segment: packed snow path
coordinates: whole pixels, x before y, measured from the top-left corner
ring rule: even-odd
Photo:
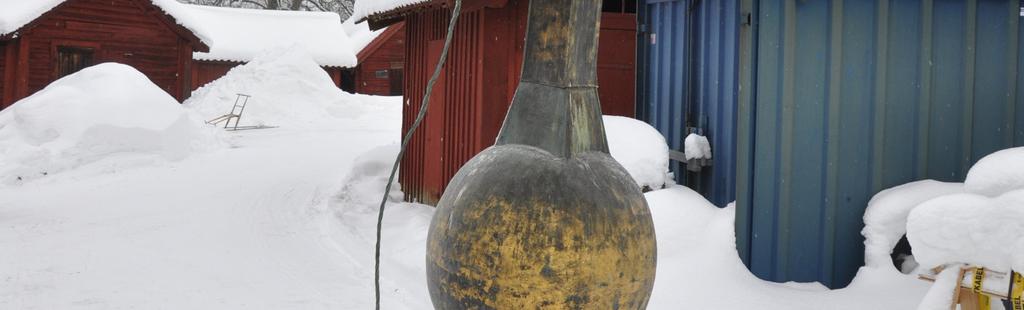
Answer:
[[[180,162],[110,174],[80,171],[22,186],[0,189],[0,309],[65,308],[72,306],[95,308],[144,307],[166,305],[172,308],[352,308],[371,291],[365,288],[365,266],[338,262],[354,262],[352,256],[373,254],[341,252],[325,232],[329,219],[328,200],[337,191],[355,156],[376,145],[390,143],[395,123],[374,130],[343,128],[296,132],[283,129],[245,132],[233,136],[233,148]]]

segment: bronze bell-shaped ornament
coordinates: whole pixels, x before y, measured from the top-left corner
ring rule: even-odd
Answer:
[[[646,307],[654,282],[656,266],[656,240],[651,214],[640,189],[623,167],[609,155],[597,90],[596,65],[599,20],[602,2],[598,0],[535,0],[531,2],[522,78],[496,143],[469,161],[454,177],[439,202],[429,230],[427,254],[428,287],[435,309],[642,309]]]

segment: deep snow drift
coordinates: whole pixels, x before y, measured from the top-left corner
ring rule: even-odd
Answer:
[[[179,161],[195,153],[215,149],[220,145],[216,133],[185,111],[176,100],[150,81],[145,75],[126,65],[107,63],[90,67],[56,81],[37,93],[16,103],[0,113],[0,174],[4,178],[0,183],[10,184],[23,182],[97,162],[103,162],[108,170],[149,163],[155,160]]]
[[[290,48],[273,49],[265,52],[247,64],[233,68],[225,76],[194,91],[191,97],[184,102],[185,106],[208,120],[226,114],[231,111],[239,93],[251,96],[240,121],[240,125],[257,125],[308,128],[343,119],[357,118],[376,108],[374,104],[363,104],[360,96],[351,96],[335,86],[329,75],[301,49],[294,46]]]

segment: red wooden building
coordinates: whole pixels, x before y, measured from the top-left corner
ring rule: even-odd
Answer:
[[[116,62],[132,66],[180,101],[188,97],[193,90],[224,75],[230,69],[251,60],[267,48],[280,45],[302,47],[340,84],[342,69],[355,66],[355,56],[336,13],[270,11],[206,7],[178,3],[173,0],[73,0],[41,1],[31,0],[14,6],[0,8],[0,110],[40,90],[55,80],[91,65],[106,62]]]
[[[401,167],[400,181],[407,200],[435,204],[449,181],[463,164],[485,148],[493,145],[518,83],[521,66],[529,0],[465,0],[446,66],[431,96],[432,100],[426,119],[410,144]],[[406,29],[405,103],[403,114],[403,133],[410,128],[425,90],[426,82],[440,55],[450,16],[450,0],[426,0],[397,8],[376,8],[357,17],[367,20],[373,29],[404,20]],[[599,48],[599,84],[603,113],[634,117],[636,24],[635,1],[606,0],[602,18]]]
[[[105,62],[117,62],[131,65],[145,74],[156,84],[180,100],[186,98],[192,89],[188,76],[180,74],[189,70],[192,52],[206,52],[210,48],[188,29],[178,25],[174,18],[166,14],[149,0],[69,0],[46,7],[32,7],[23,14],[39,13],[35,16],[20,16],[10,10],[8,18],[0,23],[11,29],[0,29],[0,94],[0,109],[43,88],[56,79],[93,64]]]
[[[358,65],[352,71],[353,93],[387,96],[398,96],[403,95],[404,85],[405,45],[405,28],[404,23],[398,23],[389,27],[378,35],[357,53]]]

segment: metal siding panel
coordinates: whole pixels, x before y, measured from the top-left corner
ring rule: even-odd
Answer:
[[[707,63],[702,65],[707,74],[700,88],[706,99],[698,101],[698,106],[703,110],[701,119],[707,120],[705,124],[699,124],[704,130],[714,148],[713,154],[717,158],[709,173],[704,173],[701,183],[704,187],[704,193],[716,205],[723,206],[735,200],[736,134],[736,115],[738,83],[737,68],[738,20],[737,1],[708,1],[703,11],[707,16],[707,22],[700,25],[708,39],[699,41],[708,45],[699,49],[705,53]]]
[[[1012,67],[1007,66],[1007,55],[1011,50],[1008,44],[1009,23],[1005,17],[1006,5],[1005,1],[988,0],[978,1],[977,13],[981,18],[977,18],[977,48],[975,84],[975,103],[974,112],[971,163],[986,155],[1001,149],[1006,145],[1006,138],[1010,133],[1006,124],[1012,121],[1006,114],[1008,105],[1007,97],[1010,93],[1006,80],[1008,75],[1007,71],[1013,71]]]
[[[702,172],[691,186],[699,186],[700,191],[713,203],[722,207],[735,200],[736,130],[738,39],[738,2],[726,0],[697,1],[668,0],[641,2],[641,23],[647,25],[648,36],[640,38],[641,66],[646,73],[643,77],[639,106],[643,107],[637,116],[657,128],[666,138],[671,149],[682,151],[688,126],[699,127],[712,143],[715,164]],[[679,182],[685,183],[685,166],[672,161],[671,168]],[[687,107],[688,100],[692,100],[695,106]],[[691,11],[690,4],[700,5]],[[697,38],[688,37],[692,32]],[[690,42],[697,42],[695,46],[690,46]]]
[[[825,207],[835,209],[833,242],[830,242],[833,254],[833,270],[829,270],[834,280],[839,282],[846,281],[849,275],[833,271],[863,264],[863,250],[856,247],[843,246],[862,242],[861,224],[844,219],[860,217],[868,198],[865,193],[870,192],[871,183],[868,146],[874,141],[870,131],[865,128],[874,118],[872,107],[876,56],[872,47],[876,44],[875,25],[875,15],[877,8],[873,5],[862,5],[859,0],[846,0],[837,10],[841,10],[842,28],[841,37],[832,39],[841,41],[840,80],[829,85],[836,85],[839,89],[831,88],[829,92],[836,92],[838,97],[837,118],[830,119],[829,124],[836,138],[829,141],[829,145],[836,147],[835,161],[828,179],[836,189],[835,194],[827,197]]]
[[[862,217],[868,199],[879,190],[926,177],[961,182],[968,167],[989,152],[1023,143],[1024,101],[1018,94],[1021,82],[1019,3],[1011,0],[954,0],[800,1],[762,1],[757,11],[756,66],[754,73],[753,146],[752,188],[737,195],[750,197],[750,267],[757,276],[774,281],[820,281],[833,288],[847,285],[863,261]]]
[[[784,62],[781,54],[782,36],[782,3],[775,1],[765,1],[760,3],[758,14],[760,35],[757,48],[758,71],[756,79],[757,89],[755,100],[758,104],[755,114],[754,155],[752,198],[751,256],[750,267],[755,274],[765,279],[775,279],[777,273],[773,267],[778,256],[775,252],[777,248],[781,212],[778,199],[780,188],[775,176],[779,175],[778,155],[779,143],[779,110],[760,107],[765,102],[780,102],[781,82],[777,74],[783,71]]]
[[[886,188],[912,181],[916,175],[914,171],[915,167],[918,114],[919,66],[920,44],[920,1],[891,1],[888,18],[889,29],[886,58],[879,61],[885,64],[885,72],[879,73],[886,75],[886,90],[882,105],[884,109],[880,111],[884,116],[884,133],[882,137],[881,153],[882,178],[880,186]]]
[[[965,177],[966,169],[962,164],[958,150],[962,149],[962,140],[957,138],[962,136],[961,117],[956,117],[962,109],[962,94],[964,90],[964,67],[965,45],[964,25],[966,21],[964,10],[964,2],[960,0],[935,0],[933,9],[932,70],[932,98],[929,130],[930,136],[926,177],[942,181],[960,181]]]
[[[791,218],[811,220],[816,225],[794,225],[791,233],[790,252],[793,256],[786,272],[796,279],[814,280],[827,277],[821,270],[826,262],[822,259],[825,243],[819,236],[823,230],[818,224],[823,217],[824,173],[825,166],[823,160],[826,155],[826,145],[814,142],[825,140],[827,113],[827,98],[826,87],[828,71],[829,28],[821,25],[829,25],[829,2],[823,1],[796,2],[791,6],[796,13],[794,35],[791,48],[795,58],[803,60],[808,65],[793,67],[792,90],[792,113],[788,121],[792,135],[789,152],[790,187],[806,189],[809,194],[790,194]],[[818,268],[809,268],[805,266],[818,266]]]
[[[836,223],[835,218],[838,202],[836,198],[838,178],[839,145],[838,141],[839,131],[840,107],[842,72],[843,12],[843,0],[832,0],[829,7],[830,21],[829,26],[828,71],[826,92],[827,100],[826,115],[827,119],[824,125],[826,129],[827,149],[823,157],[825,165],[822,181],[825,188],[822,198],[825,205],[821,220],[821,227],[823,240],[836,240]],[[828,279],[835,276],[832,274],[835,249],[835,242],[823,242],[821,252],[823,263],[819,271]]]
[[[737,248],[740,258],[749,267],[751,263],[752,213],[751,195],[753,184],[753,147],[755,107],[754,102],[757,86],[754,82],[757,76],[756,55],[754,51],[758,43],[759,15],[755,14],[757,5],[756,0],[741,0],[739,10],[744,24],[740,29],[738,46],[739,50],[738,61],[738,85],[744,86],[737,86],[737,112],[734,119],[736,123],[736,151],[737,155],[735,176],[736,180],[736,236]]]
[[[1014,139],[1013,144],[1016,145],[1024,145],[1024,92],[1024,77],[1021,76],[1024,72],[1024,45],[1024,39],[1021,39],[1021,35],[1024,35],[1024,22],[1021,22],[1018,18],[1017,27],[1017,56],[1009,55],[1012,57],[1016,57],[1017,61],[1016,79],[1015,83],[1017,96],[1016,98],[1015,113]]]

